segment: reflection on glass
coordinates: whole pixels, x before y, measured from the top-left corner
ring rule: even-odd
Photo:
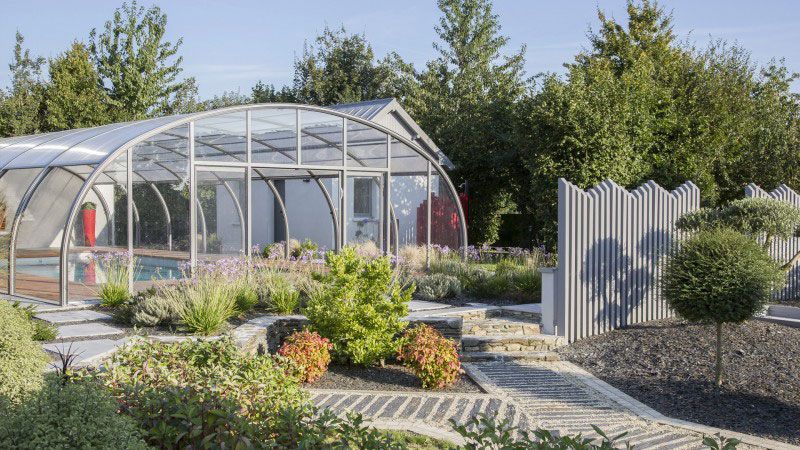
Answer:
[[[301,123],[301,158],[303,164],[312,165],[324,165],[341,166],[343,162],[342,150],[343,140],[343,119],[334,115],[312,111],[300,111]]]
[[[461,247],[461,241],[460,224],[458,212],[457,199],[452,196],[445,179],[437,173],[433,174],[431,188],[431,244],[437,245],[451,249],[457,249]]]
[[[196,121],[194,130],[195,152],[196,159],[200,161],[223,161],[227,162],[246,161],[246,116],[244,111],[205,118]]]
[[[204,167],[196,169],[198,221],[196,233],[198,237],[198,257],[207,258],[211,255],[243,255],[245,251],[246,239],[245,232],[247,212],[245,177],[245,169],[218,167]]]
[[[383,245],[383,209],[384,190],[383,175],[367,174],[348,174],[347,181],[347,195],[348,203],[346,208],[347,214],[346,227],[348,244],[360,244],[371,243],[375,245],[377,249],[381,249]]]
[[[259,163],[292,163],[296,162],[297,133],[296,128],[297,113],[295,109],[281,108],[277,109],[260,109],[252,111],[251,116],[252,161]]]
[[[5,204],[4,214],[0,218],[0,292],[4,293],[8,293],[8,260],[10,240],[10,235],[14,217],[22,197],[36,177],[38,176],[42,169],[37,168],[35,169],[17,169],[6,172],[0,175],[0,193],[3,197]]]

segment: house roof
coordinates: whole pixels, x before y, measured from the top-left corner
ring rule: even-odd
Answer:
[[[449,169],[453,169],[454,165],[425,132],[402,107],[395,98],[384,98],[352,103],[347,103],[328,106],[328,108],[374,122],[403,135],[416,143],[438,159],[439,163]]]

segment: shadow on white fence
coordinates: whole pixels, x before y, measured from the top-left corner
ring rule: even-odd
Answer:
[[[745,189],[745,195],[748,197],[763,198],[771,198],[784,201],[800,208],[800,195],[786,185],[781,185],[769,193],[757,185],[750,183]],[[769,249],[770,254],[774,259],[782,264],[790,260],[800,249],[800,238],[785,239],[774,239]],[[781,291],[777,291],[772,295],[775,299],[788,300],[800,298],[800,266],[796,265],[789,272],[787,276],[787,284]]]
[[[542,324],[544,332],[563,336],[570,342],[632,324],[668,317],[671,313],[658,288],[664,257],[671,249],[679,236],[673,224],[681,215],[700,208],[700,190],[690,181],[670,192],[651,181],[630,192],[611,181],[605,181],[596,187],[585,191],[560,178],[558,192],[558,265],[557,269],[543,270],[542,301]]]

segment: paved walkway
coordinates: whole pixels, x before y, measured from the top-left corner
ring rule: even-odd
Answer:
[[[561,362],[512,362],[485,362],[464,364],[466,368],[487,392],[483,394],[453,394],[430,392],[341,391],[312,390],[312,399],[319,406],[329,408],[340,414],[349,411],[361,412],[368,419],[383,423],[405,423],[450,430],[449,418],[463,424],[478,413],[485,413],[511,423],[523,430],[542,428],[565,434],[581,433],[586,437],[597,437],[590,425],[596,425],[611,437],[627,432],[618,444],[628,441],[638,449],[702,449],[702,433],[679,427],[666,425],[647,418],[647,411],[636,409],[637,405],[621,403],[619,398],[586,383],[585,374],[570,364]]]

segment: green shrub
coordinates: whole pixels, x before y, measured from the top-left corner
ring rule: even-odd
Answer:
[[[160,448],[230,448],[247,447],[249,443],[267,443],[278,430],[285,430],[298,423],[281,423],[282,412],[293,408],[305,411],[309,402],[296,377],[288,375],[286,364],[268,355],[245,355],[228,337],[214,341],[187,341],[179,343],[153,343],[139,341],[122,348],[113,356],[107,370],[88,375],[97,379],[109,389],[120,404],[121,412],[134,418],[145,433],[147,443]]]
[[[185,304],[180,310],[181,321],[191,332],[204,335],[209,335],[217,333],[227,324],[227,320],[236,315],[236,298],[235,283],[216,273],[202,273],[183,285],[183,289],[178,289],[186,294]]]
[[[318,249],[318,244],[309,239],[307,239],[295,247],[291,247],[290,256],[296,259],[300,258],[304,256],[309,257],[313,257]]]
[[[4,398],[13,402],[18,402],[26,395],[40,388],[42,384],[42,375],[48,360],[44,352],[38,343],[33,340],[34,328],[28,319],[8,302],[0,300],[0,399]]]
[[[56,339],[58,334],[57,328],[54,325],[34,318],[36,311],[33,305],[22,306],[20,302],[16,301],[10,304],[27,320],[28,320],[33,328],[32,338],[36,341],[42,342]]]
[[[142,433],[133,419],[117,413],[117,403],[103,387],[90,380],[63,383],[60,377],[52,375],[47,377],[45,385],[41,390],[21,404],[0,409],[0,448],[15,449],[143,449],[148,448],[142,437]]]
[[[528,302],[540,302],[541,298],[541,274],[538,267],[525,265],[518,268],[511,276],[511,284],[512,294],[520,300]]]
[[[461,368],[459,357],[456,345],[452,340],[446,338],[433,328],[424,323],[409,330],[404,334],[398,357],[407,366],[420,378],[423,388],[432,389],[446,387],[456,382],[460,376]]]
[[[278,314],[290,314],[298,309],[300,302],[300,293],[284,278],[277,278],[269,289],[269,295],[268,306],[270,310]]]
[[[181,285],[162,286],[156,290],[138,294],[126,308],[119,308],[118,318],[124,320],[124,316],[128,317],[131,324],[144,326],[152,326],[168,324],[177,324],[181,319],[181,314],[186,302],[187,295],[185,286]]]
[[[716,382],[722,384],[722,328],[724,323],[739,323],[751,318],[761,311],[770,297],[772,290],[784,281],[785,275],[778,264],[774,262],[764,249],[753,240],[736,231],[728,229],[715,229],[699,232],[686,241],[667,263],[662,280],[663,293],[672,308],[681,316],[690,321],[716,324],[717,331]]]
[[[509,421],[505,420],[498,421],[491,417],[481,413],[463,425],[458,425],[451,419],[452,428],[463,437],[467,444],[461,448],[468,450],[502,449],[579,450],[615,450],[619,448],[633,448],[628,442],[622,447],[618,447],[616,442],[626,436],[627,432],[612,438],[608,437],[600,428],[592,425],[593,430],[600,436],[599,443],[594,439],[584,438],[581,434],[573,435],[557,435],[545,429],[539,429],[529,432],[510,425]]]
[[[301,381],[310,383],[316,381],[326,372],[331,359],[330,353],[331,345],[329,340],[320,336],[317,332],[304,331],[296,332],[287,337],[282,345],[278,350],[278,354],[290,360],[295,363],[299,370],[299,377]]]
[[[407,324],[401,320],[408,312],[408,303],[414,288],[402,289],[392,281],[393,273],[388,257],[380,257],[368,261],[358,256],[352,247],[346,247],[338,254],[330,253],[326,254],[326,265],[330,272],[324,277],[324,287],[310,298],[304,312],[310,322],[312,329],[331,340],[335,357],[340,360],[348,360],[356,364],[367,365],[373,364],[395,354],[397,350],[396,336]]]
[[[465,290],[471,295],[478,298],[499,298],[508,295],[512,286],[510,277],[505,275],[498,275],[488,270],[482,269],[478,269],[473,272],[472,277],[465,286]]]
[[[429,274],[417,278],[416,283],[416,289],[414,296],[422,300],[433,301],[455,297],[461,294],[461,282],[457,277],[440,273]]]

